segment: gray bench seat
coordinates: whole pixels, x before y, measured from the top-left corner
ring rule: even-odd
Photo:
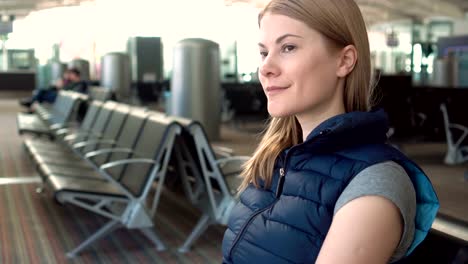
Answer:
[[[191,246],[206,229],[209,225],[216,224],[226,225],[231,211],[237,200],[236,195],[237,189],[242,181],[239,175],[242,169],[242,164],[250,158],[246,156],[234,156],[219,158],[211,146],[202,125],[198,122],[192,120],[181,118],[173,118],[181,123],[184,129],[178,139],[177,143],[174,148],[173,158],[172,162],[176,172],[180,177],[186,197],[192,205],[196,206],[202,211],[202,215],[193,229],[179,249],[179,252],[184,253],[189,251]]]
[[[468,127],[455,123],[451,122],[449,116],[446,104],[440,104],[440,110],[442,111],[447,145],[447,151],[444,159],[444,163],[448,165],[452,165],[461,164],[468,161]]]
[[[95,150],[78,155],[75,153],[66,155],[62,158],[59,154],[36,155],[35,159],[38,164],[38,169],[40,173],[46,177],[51,174],[60,175],[64,177],[71,177],[102,178],[97,171],[99,166],[108,161],[125,159],[132,155],[134,146],[141,133],[146,133],[150,135],[151,131],[146,131],[145,120],[148,115],[147,111],[140,109],[132,109],[129,115],[121,129],[121,132],[116,140],[100,140],[96,141],[92,140],[84,143],[93,143],[87,146],[91,150],[88,146],[92,145]],[[137,157],[136,153],[133,157]]]
[[[53,174],[47,179],[48,183],[47,184],[54,190],[55,190],[54,194],[58,200],[62,192],[74,193],[73,192],[84,194],[91,194],[108,196],[125,198],[126,197],[124,193],[112,183],[107,181],[98,181],[91,179],[76,178],[68,177],[61,177]]]
[[[112,113],[103,134],[109,137],[105,139],[95,139],[94,137],[85,142],[77,143],[62,148],[58,142],[56,147],[49,146],[45,148],[41,148],[44,144],[27,144],[26,146],[32,158],[38,166],[39,172],[44,178],[48,175],[55,172],[54,169],[59,168],[61,173],[65,169],[69,170],[68,175],[74,169],[84,169],[93,170],[93,166],[83,156],[86,152],[93,151],[101,145],[107,147],[115,145],[115,139],[120,133],[130,111],[130,106],[122,104],[118,104],[110,107],[115,108]],[[80,148],[76,146],[80,144]],[[109,142],[114,142],[110,144]]]
[[[78,106],[81,102],[86,101],[88,97],[86,95],[70,91],[60,91],[56,100],[51,108],[43,107],[39,106],[37,112],[32,114],[20,113],[17,114],[17,126],[19,134],[25,133],[26,132],[38,135],[48,135],[49,137],[53,137],[53,131],[62,127],[70,122]]]
[[[28,153],[33,157],[35,153],[46,153],[50,152],[55,153],[62,153],[65,151],[69,151],[71,147],[74,143],[87,140],[89,138],[96,138],[102,134],[107,125],[115,107],[118,105],[114,102],[108,102],[105,104],[98,102],[93,102],[88,111],[83,122],[83,125],[90,126],[83,129],[80,129],[72,134],[61,133],[59,136],[60,140],[54,141],[46,141],[38,139],[26,139],[23,144]],[[91,115],[97,114],[96,118],[88,115],[89,111],[93,112]]]
[[[158,115],[148,115],[143,128],[130,152],[126,152],[128,159],[112,159],[112,152],[107,163],[96,166],[96,170],[101,175],[102,181],[98,181],[76,175],[75,178],[53,173],[49,174],[46,178],[47,189],[51,191],[59,202],[72,204],[108,218],[109,222],[74,249],[67,254],[68,257],[73,257],[97,240],[111,232],[117,228],[122,227],[129,229],[138,229],[155,244],[158,250],[162,250],[166,247],[156,234],[153,228],[153,218],[155,214],[164,181],[168,163],[176,136],[181,130],[181,126],[174,121]],[[156,180],[160,183],[153,195],[150,191]],[[153,197],[148,199],[150,192]]]
[[[32,114],[20,113],[18,113],[17,118],[17,123],[19,135],[25,132],[34,133],[42,135],[42,134],[49,135],[51,132],[49,126],[41,119],[36,115]]]

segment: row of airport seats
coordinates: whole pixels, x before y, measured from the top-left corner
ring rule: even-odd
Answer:
[[[56,101],[52,104],[45,103],[41,104],[34,104],[35,109],[33,113],[17,113],[17,126],[19,134],[27,133],[31,133],[37,136],[44,136],[54,137],[54,131],[67,126],[69,127],[75,125],[80,119],[83,111],[86,111],[87,103],[91,100],[105,101],[111,99],[113,93],[108,89],[97,86],[93,86],[89,88],[89,94],[84,94],[72,91],[61,91],[58,93]]]
[[[36,135],[45,135],[52,137],[54,130],[59,129],[65,124],[71,125],[70,122],[73,118],[73,113],[76,113],[81,102],[88,100],[88,96],[83,94],[71,91],[60,91],[54,104],[36,104],[34,113],[18,113],[17,118],[17,126],[19,134],[28,133],[32,133]]]
[[[53,141],[40,137],[24,139],[24,146],[42,179],[42,188],[52,193],[56,200],[61,203],[68,203],[85,209],[109,219],[108,223],[75,248],[67,253],[67,257],[74,257],[94,242],[118,228],[138,229],[155,244],[158,250],[164,250],[166,246],[153,229],[153,222],[169,166],[178,173],[170,175],[179,177],[187,200],[202,211],[202,216],[179,250],[185,253],[210,224],[226,224],[231,210],[236,201],[235,193],[240,181],[238,174],[241,165],[247,158],[215,153],[209,142],[202,125],[195,121],[116,102],[92,100],[89,104],[85,117],[79,126],[66,127],[65,123],[60,124],[61,128],[51,130]]]

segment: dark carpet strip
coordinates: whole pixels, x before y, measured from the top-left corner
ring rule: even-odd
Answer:
[[[10,144],[9,148],[9,152],[10,152],[12,157],[15,162],[15,167],[17,171],[18,172],[16,176],[33,176],[37,175],[37,173],[33,168],[33,164],[29,157],[21,145],[22,145],[22,142],[18,144]]]
[[[5,174],[4,169],[4,153],[2,152],[5,152],[0,149],[0,177],[4,177]]]
[[[48,193],[40,194],[35,193],[36,184],[0,185],[0,257],[0,263],[219,263],[221,259],[221,241],[224,228],[216,226],[210,227],[207,231],[195,244],[191,252],[182,255],[176,251],[196,223],[199,214],[192,214],[194,210],[180,205],[183,201],[174,202],[174,198],[165,194],[162,198],[155,222],[156,231],[169,248],[167,251],[158,252],[153,244],[139,231],[123,229],[116,230],[108,236],[98,241],[75,258],[71,260],[66,258],[65,253],[75,247],[107,222],[105,218],[71,205],[59,205]]]
[[[33,220],[34,214],[29,214],[27,202],[20,202],[24,196],[25,192],[24,188],[18,188],[20,189],[13,194],[16,209],[18,209],[19,220],[18,223],[20,228],[22,229],[29,260],[29,263],[34,264],[39,263],[38,260],[41,259],[45,259],[43,252],[40,247],[43,243],[34,243],[34,238],[43,236],[35,234],[35,224]],[[21,209],[24,208],[24,210]]]
[[[0,177],[7,177],[30,176],[37,175],[29,159],[22,146],[23,138],[17,134],[16,113],[0,113],[0,122],[1,126],[0,133]]]
[[[15,169],[15,162],[12,158],[11,153],[12,152],[8,151],[8,143],[4,142],[4,146],[5,146],[2,151],[3,172],[2,177],[14,177],[14,175],[18,175]]]
[[[31,199],[35,199],[37,195],[30,195],[30,188],[21,188],[22,195],[25,199],[25,211],[31,213],[29,222],[33,229],[34,233],[31,235],[40,239],[40,243],[38,243],[39,250],[42,255],[41,259],[48,261],[53,261],[54,251],[56,255],[59,253],[57,244],[55,240],[47,240],[52,234],[50,229],[42,228],[38,225],[34,219],[39,219],[42,221],[47,219],[43,215],[39,214],[41,210],[35,210],[34,205],[34,201]],[[51,241],[50,246],[47,246],[47,241]],[[65,261],[62,257],[61,261]],[[52,250],[47,250],[50,248]]]

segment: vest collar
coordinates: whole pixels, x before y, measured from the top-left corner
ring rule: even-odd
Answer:
[[[387,138],[386,133],[388,130],[388,119],[386,114],[382,108],[367,112],[361,112],[357,111],[341,114],[327,119],[318,126],[307,136],[306,141],[302,145],[306,148],[313,146],[335,151],[341,149],[358,145],[382,143],[386,142]]]

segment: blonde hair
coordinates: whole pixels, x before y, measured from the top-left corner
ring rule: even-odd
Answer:
[[[369,43],[365,24],[359,8],[353,0],[272,0],[259,15],[259,24],[266,13],[283,15],[302,22],[325,36],[331,44],[341,48],[352,45],[357,49],[357,60],[353,70],[346,76],[343,100],[346,112],[357,111],[367,111],[371,105],[371,69]],[[239,190],[244,190],[251,182],[258,188],[260,179],[264,180],[266,189],[270,186],[273,175],[273,170],[276,159],[282,150],[302,142],[302,131],[294,115],[289,117],[273,118],[272,117],[259,145],[251,158],[244,166],[242,174],[244,178]]]

